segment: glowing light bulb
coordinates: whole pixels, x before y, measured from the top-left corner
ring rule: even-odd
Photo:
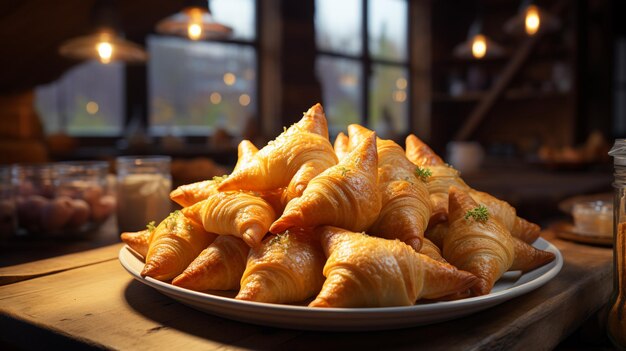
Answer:
[[[224,73],[223,80],[226,85],[231,86],[235,84],[236,80],[236,75],[230,72]]]
[[[541,23],[540,16],[537,6],[533,5],[529,5],[526,11],[525,22],[525,29],[527,34],[532,36],[538,32]]]
[[[247,94],[241,94],[238,100],[239,100],[240,105],[244,106],[248,106],[250,103],[251,99],[249,95]]]
[[[97,44],[96,47],[99,56],[100,62],[104,63],[102,64],[107,64],[111,62],[112,55],[113,51],[113,47],[110,42],[104,41]]]
[[[201,38],[202,34],[202,28],[199,24],[195,23],[191,23],[188,27],[188,37],[192,40],[197,40]]]
[[[96,102],[92,101],[89,101],[86,105],[86,111],[91,115],[95,115],[99,110],[99,106]]]
[[[397,88],[402,90],[406,89],[408,83],[406,79],[404,78],[398,78],[396,81],[396,86]]]
[[[210,96],[210,100],[212,104],[218,104],[221,102],[222,98],[221,94],[220,94],[217,92],[213,92]]]
[[[472,44],[472,54],[476,59],[480,59],[484,57],[486,55],[487,49],[487,44],[485,36],[481,34],[477,34],[473,39]]]

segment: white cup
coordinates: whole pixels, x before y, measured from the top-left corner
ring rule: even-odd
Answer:
[[[484,151],[478,142],[467,142],[455,141],[447,143],[448,158],[448,162],[456,169],[463,173],[470,173],[478,171],[484,159]]]

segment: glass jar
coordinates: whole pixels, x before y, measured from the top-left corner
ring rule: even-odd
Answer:
[[[48,162],[44,164],[33,164],[15,165],[12,170],[13,176],[13,183],[16,187],[16,201],[18,225],[20,229],[20,233],[24,233],[32,235],[38,235],[54,230],[48,226],[47,219],[55,216],[48,214],[48,210],[56,194],[56,181],[58,177],[56,165]],[[64,215],[61,217],[65,218],[68,216]],[[52,225],[55,227],[56,223]]]
[[[78,161],[74,162],[64,162],[57,164],[57,171],[58,177],[56,189],[56,199],[71,199],[72,206],[74,210],[73,217],[66,225],[66,229],[72,231],[87,231],[95,228],[101,224],[115,212],[116,204],[116,200],[114,195],[108,185],[107,179],[109,168],[109,164],[104,161]]]
[[[170,167],[171,158],[167,156],[151,156],[147,157],[125,156],[116,159],[117,175],[117,189],[118,209],[117,213],[118,227],[121,232],[130,231],[138,231],[146,228],[146,224],[152,221],[158,223],[168,216],[171,211],[171,202],[169,196],[172,186]]]
[[[15,189],[13,185],[11,170],[11,167],[4,166],[0,166],[0,240],[7,239],[15,235],[17,228],[17,217],[15,201]]]
[[[15,166],[13,172],[13,180],[17,187],[16,199],[18,223],[21,234],[41,236],[73,236],[89,232],[96,228],[114,212],[115,206],[115,200],[107,186],[108,163],[101,161],[82,161],[80,162],[69,162]]]
[[[613,228],[614,234],[613,259],[614,263],[613,276],[614,289],[609,306],[609,314],[607,324],[607,331],[610,338],[615,345],[620,349],[626,349],[626,209],[625,205],[626,187],[626,139],[616,140],[615,144],[609,154],[614,157],[615,180],[613,184],[615,193],[614,204],[614,224]]]

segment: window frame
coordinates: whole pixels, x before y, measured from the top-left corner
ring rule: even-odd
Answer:
[[[255,55],[255,79],[255,95],[251,98],[256,99],[256,111],[255,116],[257,124],[261,124],[263,120],[262,112],[264,107],[262,99],[260,98],[262,85],[262,68],[263,61],[261,47],[261,39],[263,27],[261,24],[261,13],[262,9],[261,2],[264,0],[253,0],[255,12],[254,17],[255,25],[254,23],[255,34],[252,40],[221,38],[204,39],[205,42],[218,43],[232,45],[249,47],[254,49]],[[143,107],[145,112],[142,117],[143,122],[150,137],[160,138],[166,135],[156,135],[149,133],[150,127],[150,92],[148,86],[148,74],[146,65],[145,85],[146,87],[146,98]],[[181,136],[190,143],[201,143],[206,142],[206,138],[212,134],[205,136],[190,135],[182,134]],[[125,126],[130,122],[131,117],[128,113],[125,117]],[[159,35],[156,33],[149,33],[146,38],[150,35]]]
[[[413,101],[412,97],[413,87],[413,53],[411,47],[412,30],[411,15],[413,1],[408,0],[404,0],[407,4],[406,19],[407,21],[406,61],[380,58],[377,58],[370,53],[369,37],[369,0],[361,0],[361,14],[362,18],[360,30],[361,48],[361,54],[347,54],[329,50],[322,49],[316,44],[316,58],[323,56],[333,58],[339,58],[357,61],[361,62],[361,75],[362,79],[360,92],[361,104],[360,108],[362,112],[360,124],[368,125],[371,119],[370,112],[370,84],[373,77],[374,66],[378,65],[401,68],[405,69],[407,73],[407,86],[406,90],[407,98],[407,114],[405,117],[407,120],[407,130],[401,132],[401,134],[408,134],[413,128]]]
[[[125,113],[122,117],[122,129],[119,135],[82,135],[72,136],[83,147],[106,147],[126,137],[124,132],[133,118],[132,112],[139,106],[143,112],[140,117],[148,136],[159,140],[164,135],[154,135],[149,133],[150,127],[150,94],[148,86],[148,72],[147,63],[140,66],[126,64],[124,68],[124,78],[122,86],[124,99],[122,109]],[[205,41],[251,47],[255,52],[256,78],[254,99],[256,99],[256,110],[255,117],[258,124],[263,124],[264,103],[260,97],[264,76],[262,68],[264,62],[262,53],[261,42],[263,28],[261,24],[262,14],[262,0],[254,0],[255,37],[251,40],[235,39],[205,39]],[[206,143],[206,136],[183,135],[182,136],[188,142],[192,144]],[[128,90],[139,86],[143,87],[143,93],[134,96],[128,95]],[[159,35],[155,32],[149,32],[142,41],[145,45],[148,35]],[[139,75],[137,69],[142,71]]]

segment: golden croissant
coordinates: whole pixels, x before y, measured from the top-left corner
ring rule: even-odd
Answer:
[[[258,247],[252,249],[249,255],[247,265],[241,281],[241,289],[235,299],[274,303],[285,303],[302,301],[318,293],[324,280],[322,273],[325,257],[320,245],[319,240],[310,230],[300,230],[290,231],[275,236],[271,235]]]
[[[185,215],[193,221],[200,223],[206,231],[222,235],[230,235],[242,238],[251,247],[258,246],[267,232],[269,227],[276,217],[274,210],[267,202],[260,197],[244,192],[226,192],[222,193],[217,193],[198,203],[182,210]]]
[[[489,293],[497,280],[512,266],[515,255],[513,238],[505,227],[498,221],[492,217],[487,209],[476,202],[464,191],[455,187],[451,187],[449,197],[449,229],[443,240],[443,257],[449,262],[458,268],[472,273],[478,277],[479,281],[471,288],[473,295],[484,295]]]
[[[190,184],[182,185],[170,193],[170,199],[182,206],[187,207],[205,199],[209,196],[218,192],[217,189],[220,183],[225,177],[215,177],[212,179],[198,182]],[[249,162],[258,150],[249,140],[242,140],[238,146],[238,160],[233,171],[235,171],[239,169]]]
[[[500,200],[489,194],[472,189],[469,193],[472,198],[477,202],[487,207],[496,219],[497,219],[510,231],[513,236],[518,238],[527,243],[532,243],[539,237],[540,231],[540,227],[537,225],[517,216],[515,208],[505,201]]]
[[[134,232],[125,232],[121,234],[121,240],[141,256],[144,261],[149,249],[150,237],[151,231],[147,229],[142,231]]]
[[[378,190],[377,171],[378,165],[375,137],[373,133],[337,165],[326,170],[311,181],[301,197],[294,199],[288,203],[282,216],[272,224],[269,230],[273,233],[280,233],[292,227],[312,227],[322,225],[333,225],[356,231],[362,231],[368,228],[377,218],[381,208],[381,198]]]
[[[554,260],[555,256],[553,253],[538,249],[513,236],[514,250],[514,259],[512,265],[508,270],[518,270],[525,272],[532,270]],[[426,237],[431,240],[432,245],[439,248],[443,247],[443,241],[449,230],[448,221],[437,224],[426,231]],[[494,219],[497,220],[499,219],[493,214]],[[435,244],[436,242],[440,244]]]
[[[424,238],[423,241],[422,246],[419,252],[420,253],[440,262],[447,263],[447,262],[443,257],[440,248],[436,246],[433,242],[426,238]]]
[[[217,237],[184,271],[171,282],[174,285],[197,291],[216,290],[235,290],[239,289],[240,280],[245,269],[247,258],[250,248],[242,239],[232,236],[221,235]]]
[[[286,199],[290,200],[301,195],[310,180],[328,168],[337,163],[337,158],[328,138],[327,122],[321,105],[317,104],[309,109],[300,121],[289,128],[254,155],[251,161],[233,173],[219,185],[218,190],[223,191],[241,190],[260,191],[273,190],[279,188],[286,188]]]
[[[339,132],[336,138],[333,146],[334,148],[335,153],[339,161],[340,161],[349,154],[350,149],[349,140],[348,136],[343,133],[344,132]]]
[[[424,182],[417,178],[415,173],[416,167],[407,158],[403,149],[397,144],[391,140],[384,140],[377,137],[378,169],[378,181],[382,205],[380,213],[376,221],[368,230],[370,234],[389,239],[398,239],[406,243],[419,252],[421,248],[425,230],[428,224],[431,213],[431,205],[428,191]],[[365,139],[373,131],[358,125],[353,124],[348,127],[351,142]]]
[[[510,270],[519,270],[524,273],[544,265],[554,260],[556,256],[551,252],[538,249],[526,243],[520,239],[513,237],[515,257]]]
[[[473,199],[489,208],[495,217],[505,225],[512,235],[530,244],[537,239],[540,233],[540,227],[517,216],[515,209],[504,201],[498,199],[489,194],[472,189],[462,180],[458,171],[444,163],[441,158],[415,135],[409,135],[406,140],[406,152],[408,159],[419,166],[426,166],[433,172],[428,182],[428,188],[433,206],[433,214],[431,218],[431,226],[446,220],[447,216],[447,194],[450,185],[469,192]]]
[[[336,227],[324,226],[315,230],[321,235],[322,246],[328,258],[323,271],[326,278],[320,294],[308,305],[314,307],[376,307],[413,305],[420,298],[435,298],[466,290],[475,283],[476,277],[469,273],[461,271],[448,264],[439,262],[416,252],[409,246],[399,241],[369,236],[363,233],[356,233]]]
[[[180,274],[198,255],[203,250],[216,238],[216,235],[205,231],[201,226],[188,219],[179,211],[175,211],[160,223],[151,233],[149,249],[146,256],[146,263],[141,273],[142,276],[148,276],[158,280],[167,281]]]

